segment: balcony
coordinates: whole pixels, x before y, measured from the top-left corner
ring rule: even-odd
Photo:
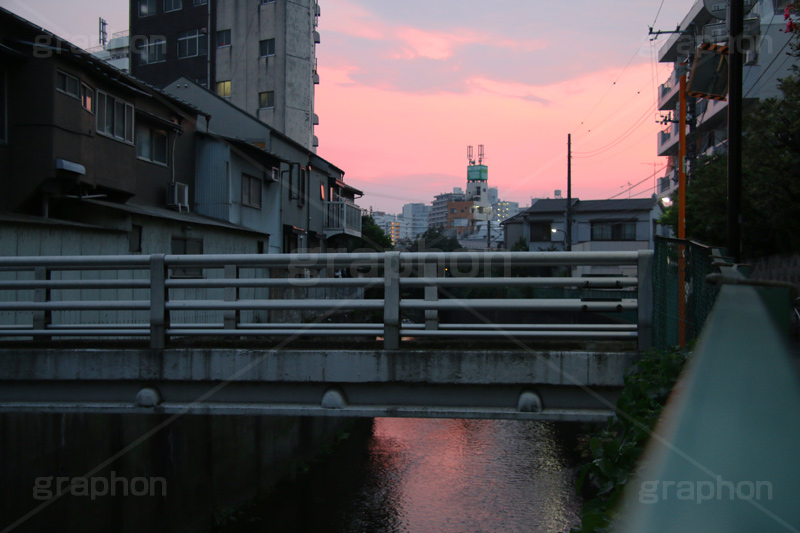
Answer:
[[[361,209],[356,205],[348,201],[342,200],[337,201],[326,201],[326,215],[324,229],[326,237],[330,237],[341,234],[345,234],[357,237],[361,237]]]
[[[679,144],[678,125],[673,123],[666,129],[658,134],[657,149],[657,154],[660,156],[674,155],[678,153]]]
[[[666,111],[674,110],[677,106],[679,94],[679,82],[676,76],[677,70],[674,70],[669,79],[659,87],[659,98],[658,102],[659,110]]]

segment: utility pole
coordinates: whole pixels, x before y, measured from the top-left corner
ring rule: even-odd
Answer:
[[[566,218],[566,226],[565,237],[566,241],[565,248],[567,251],[571,251],[572,233],[572,221],[571,198],[572,200],[571,191],[571,134],[568,135],[567,173],[567,195]]]
[[[729,77],[728,110],[728,151],[727,155],[728,171],[728,198],[727,213],[728,235],[728,251],[736,263],[741,262],[741,222],[740,218],[741,208],[742,154],[742,87],[743,63],[742,50],[744,23],[744,0],[729,0],[729,41],[730,60],[728,70]]]

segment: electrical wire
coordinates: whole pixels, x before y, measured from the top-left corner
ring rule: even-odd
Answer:
[[[781,49],[775,56],[769,64],[763,71],[756,80],[748,92],[743,96],[746,97],[757,87],[759,82],[764,75],[768,72],[774,63],[781,55],[792,39],[786,40],[786,42]],[[791,56],[787,54],[784,58],[784,60],[780,67],[782,67],[788,59]]]

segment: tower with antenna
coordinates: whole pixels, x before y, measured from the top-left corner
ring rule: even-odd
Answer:
[[[474,155],[473,146],[469,145],[467,152],[469,165],[467,174],[467,200],[471,200],[483,205],[488,205],[488,167],[482,163],[485,158],[484,145],[478,145],[478,152],[477,163]]]

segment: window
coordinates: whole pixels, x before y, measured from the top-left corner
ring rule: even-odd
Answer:
[[[0,68],[0,142],[7,142],[8,138],[7,135],[7,91],[6,72],[4,68]]]
[[[171,244],[171,253],[177,255],[196,255],[203,254],[203,240],[200,238],[176,237],[172,237]],[[199,267],[186,267],[182,268],[172,268],[172,277],[190,277],[199,278],[203,276],[203,270]]]
[[[275,38],[263,40],[259,41],[260,49],[260,56],[264,57],[265,56],[270,56],[275,55]]]
[[[231,37],[231,29],[221,30],[217,32],[217,47],[229,46],[232,44]]]
[[[82,83],[81,90],[81,101],[83,108],[90,112],[94,112],[94,90],[87,85]]]
[[[156,0],[138,0],[138,14],[140,18],[156,15]]]
[[[78,78],[59,70],[57,73],[56,87],[58,91],[67,94],[76,98],[80,98],[80,82]]]
[[[308,174],[308,170],[304,168],[300,168],[300,176],[298,186],[299,189],[298,194],[298,205],[304,205],[306,200],[306,187]]]
[[[142,251],[142,233],[143,227],[140,225],[132,224],[130,233],[129,234],[129,252],[133,253]]]
[[[242,174],[242,204],[251,207],[261,209],[262,179],[246,174]]]
[[[136,131],[136,138],[135,142],[137,150],[137,157],[141,159],[157,163],[164,165],[168,165],[168,134],[163,130],[153,129],[146,126],[137,124]]]
[[[593,241],[628,241],[636,240],[636,221],[630,221],[625,222],[617,221],[604,221],[602,222],[592,222],[591,227],[591,237]]]
[[[183,58],[194,57],[207,54],[207,35],[203,34],[198,30],[190,30],[192,31],[183,32],[178,35],[177,50],[178,58]]]
[[[275,0],[261,0],[261,4],[275,3]]]
[[[325,186],[326,185],[322,184],[320,186],[320,199],[324,201],[325,199]]]
[[[153,37],[150,42],[145,38],[137,40],[135,46],[139,65],[144,65],[162,62],[166,61],[167,49],[166,39],[162,37]]]
[[[231,95],[231,81],[222,81],[217,83],[216,88],[216,93],[220,96],[228,99]]]
[[[100,91],[97,92],[96,129],[98,133],[112,137],[125,142],[133,144],[134,121],[133,117],[134,109],[132,105]]]
[[[530,225],[530,235],[529,242],[550,242],[552,234],[551,228],[551,224],[546,222],[532,222]]]
[[[208,0],[193,0],[193,6],[197,6],[206,5],[208,4]]]
[[[175,11],[182,9],[182,0],[164,0],[164,12],[168,12]]]
[[[274,108],[274,91],[263,92],[259,93],[259,104],[260,108]]]

